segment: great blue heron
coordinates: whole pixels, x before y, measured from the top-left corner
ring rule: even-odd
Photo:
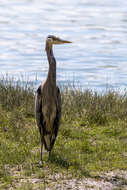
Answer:
[[[48,152],[49,150],[49,156],[50,158],[51,151],[55,142],[57,135],[59,127],[61,115],[61,97],[59,88],[56,85],[56,61],[53,53],[53,49],[52,48],[53,44],[57,44],[72,43],[69,41],[63,40],[55,36],[51,35],[49,35],[46,39],[46,44],[45,49],[46,51],[49,64],[49,69],[47,79],[41,84],[37,90],[36,96],[35,99],[35,114],[37,126],[38,126],[41,138],[41,158],[40,163],[42,163],[42,157],[43,145]]]

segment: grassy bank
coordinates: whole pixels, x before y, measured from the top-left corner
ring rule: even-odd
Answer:
[[[38,162],[40,158],[40,138],[38,130],[35,123],[34,114],[34,91],[31,85],[21,82],[16,82],[5,79],[0,81],[0,189],[5,189],[11,187],[15,189],[34,189],[35,184],[23,183],[23,179],[20,184],[21,179],[29,177],[43,180],[43,183],[38,188],[42,189],[51,184],[45,184],[45,179],[56,173],[61,173],[70,177],[81,177],[83,176],[95,178],[102,172],[119,169],[127,169],[127,93],[121,94],[117,92],[110,90],[104,94],[98,94],[97,92],[93,92],[89,90],[82,91],[67,87],[62,89],[62,101],[63,105],[62,118],[59,134],[54,147],[51,160],[48,160],[48,154],[45,153],[44,158],[44,162],[42,167],[39,166]]]

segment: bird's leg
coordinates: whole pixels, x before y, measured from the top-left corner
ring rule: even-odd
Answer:
[[[49,161],[51,157],[51,149],[49,152]]]
[[[40,158],[40,162],[39,162],[41,166],[42,162],[42,158],[43,148],[43,138],[41,138],[41,151]]]

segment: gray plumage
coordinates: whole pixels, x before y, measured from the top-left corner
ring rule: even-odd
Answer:
[[[41,138],[41,163],[42,161],[42,153],[43,145],[44,145],[46,150],[49,151],[49,157],[53,147],[58,133],[61,116],[61,111],[62,107],[61,102],[61,96],[59,88],[56,85],[56,61],[53,52],[52,46],[55,44],[71,43],[70,41],[66,41],[54,36],[51,35],[47,37],[46,41],[46,45],[45,49],[46,51],[49,64],[49,69],[47,78],[44,83],[41,84],[37,90],[35,100],[35,114],[37,126],[38,126]]]

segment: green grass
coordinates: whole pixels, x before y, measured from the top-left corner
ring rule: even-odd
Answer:
[[[7,78],[2,79],[0,82],[0,189],[6,189],[11,186],[18,189],[34,189],[34,185],[29,182],[24,183],[20,183],[20,178],[35,178],[43,180],[43,182],[38,189],[45,189],[45,179],[47,179],[50,174],[61,173],[77,177],[87,176],[92,177],[97,177],[100,172],[105,172],[118,169],[122,170],[127,169],[127,97],[127,93],[121,94],[117,92],[110,90],[103,94],[96,93],[89,90],[82,91],[71,87],[62,88],[62,102],[63,106],[62,115],[62,119],[59,133],[53,150],[51,159],[48,161],[48,154],[44,154],[44,162],[42,167],[38,164],[40,157],[40,138],[34,117],[34,89],[32,85],[20,81],[16,82]],[[15,187],[16,183],[21,185]]]

